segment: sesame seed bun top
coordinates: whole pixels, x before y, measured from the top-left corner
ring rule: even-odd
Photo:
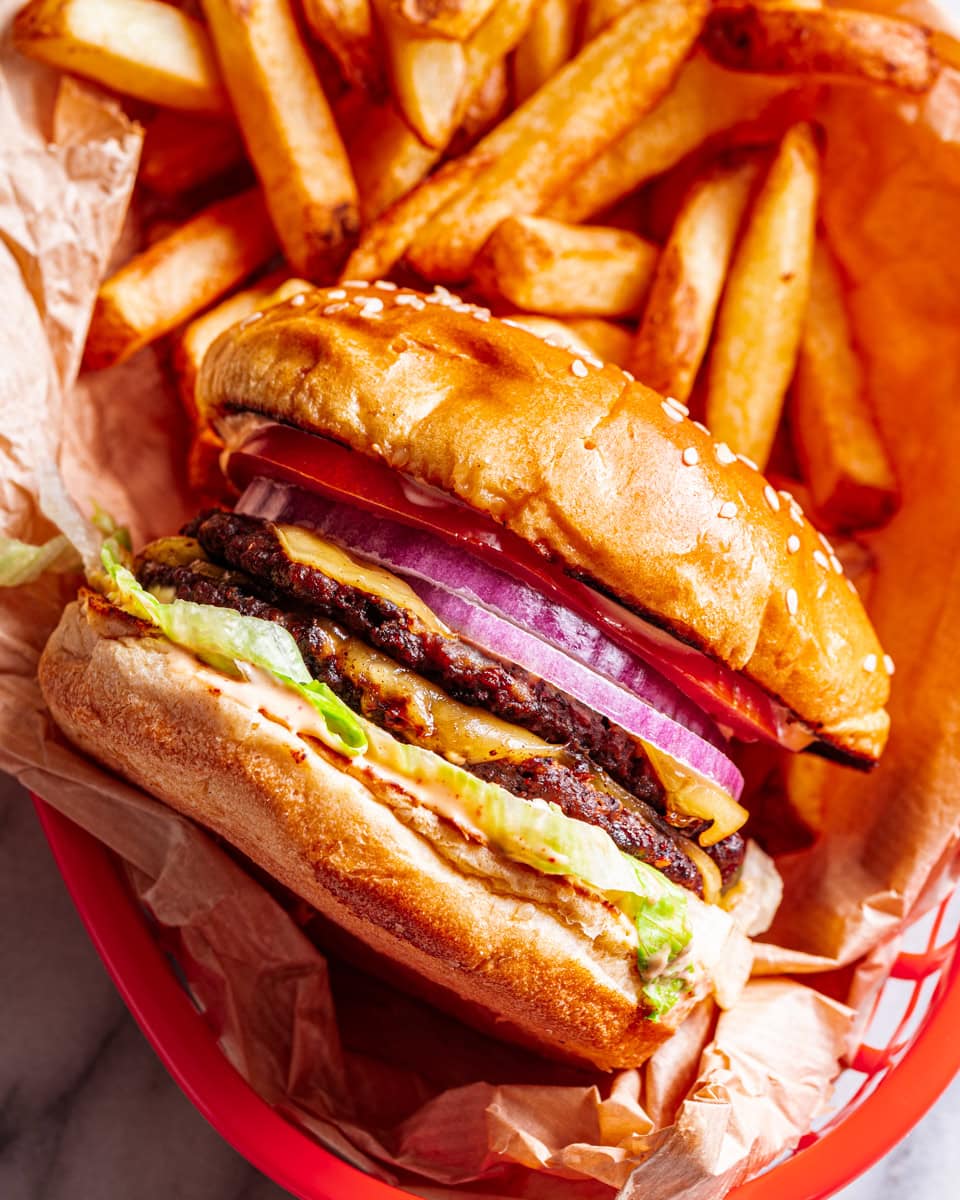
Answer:
[[[431,297],[383,283],[333,287],[305,293],[235,326],[220,337],[205,358],[198,385],[201,409],[211,422],[223,411],[253,411],[336,440],[446,491],[500,522],[574,573],[591,579],[631,608],[753,681],[784,704],[838,754],[868,765],[878,758],[887,737],[890,662],[828,542],[807,522],[793,497],[777,491],[748,463],[686,416],[685,408],[643,386],[619,368],[578,357],[439,289]]]

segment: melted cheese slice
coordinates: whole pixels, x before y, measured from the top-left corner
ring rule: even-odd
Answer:
[[[346,550],[298,526],[274,525],[274,530],[286,555],[293,561],[314,568],[337,582],[381,598],[411,612],[430,631],[449,637],[451,632],[405,582],[390,572],[374,564],[356,559]]]

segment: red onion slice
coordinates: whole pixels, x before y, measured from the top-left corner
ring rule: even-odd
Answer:
[[[467,553],[408,526],[376,518],[360,510],[290,486],[262,479],[252,482],[236,506],[238,512],[276,522],[302,525],[403,576],[442,620],[483,651],[511,661],[597,711],[635,737],[657,747],[738,799],[744,781],[735,764],[722,752],[723,738],[703,712],[641,659],[612,642],[585,619]]]

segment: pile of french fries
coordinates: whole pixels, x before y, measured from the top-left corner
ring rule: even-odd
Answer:
[[[898,506],[898,485],[874,423],[847,312],[843,278],[817,220],[821,149],[814,112],[825,83],[920,95],[960,60],[955,43],[909,22],[802,1],[742,5],[696,0],[243,0],[199,0],[200,19],[163,0],[30,0],[15,19],[14,42],[22,52],[130,98],[132,114],[147,124],[139,186],[181,214],[178,224],[103,282],[89,332],[84,365],[105,368],[170,334],[184,403],[193,415],[196,373],[208,344],[227,325],[313,284],[385,278],[421,286],[445,284],[589,360],[609,360],[690,408],[732,452],[779,475],[823,529],[845,533],[884,523]],[[192,469],[199,483],[217,447],[199,428]]]

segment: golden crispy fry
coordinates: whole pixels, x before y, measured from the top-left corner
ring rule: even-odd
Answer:
[[[250,287],[232,295],[188,324],[178,340],[174,350],[173,362],[184,407],[194,424],[198,424],[199,418],[196,402],[196,379],[206,351],[221,333],[234,324],[258,311],[262,311],[301,292],[310,291],[312,286],[307,281],[289,277],[286,271],[278,271],[266,276]]]
[[[581,356],[615,364],[625,367],[632,337],[626,328],[614,322],[596,318],[559,318],[527,313],[514,313],[509,316],[510,321],[527,329],[538,336],[564,347]]]
[[[497,0],[439,0],[384,0],[393,18],[406,24],[410,30],[422,37],[430,34],[445,38],[463,41],[471,37],[490,14]]]
[[[757,117],[776,100],[790,90],[789,82],[736,75],[724,71],[697,55],[684,66],[671,92],[646,116],[637,122],[629,131],[596,158],[564,188],[544,210],[546,215],[573,222],[584,220],[604,210],[636,189],[641,183],[669,169],[708,138]]]
[[[519,217],[503,220],[489,239],[475,264],[475,283],[484,295],[503,298],[519,308],[544,314],[619,316],[636,312],[642,304],[650,285],[657,258],[657,247],[634,234],[622,230],[598,226],[572,226],[545,218]]]
[[[892,467],[866,403],[862,368],[854,351],[840,278],[828,248],[818,239],[814,255],[809,302],[804,322],[793,390],[792,433],[818,516],[831,529],[857,529],[883,524],[898,506],[898,489]]]
[[[276,238],[259,188],[209,206],[126,264],[100,287],[89,332],[84,361],[88,368],[100,368],[119,362],[205,308],[276,254]]]
[[[454,160],[390,206],[381,217],[364,231],[356,248],[351,254],[341,274],[342,279],[373,280],[387,275],[404,254],[417,233],[446,201],[456,195],[462,188],[461,160]]]
[[[442,150],[457,126],[457,115],[463,102],[467,81],[466,51],[462,43],[438,37],[418,37],[392,16],[385,0],[381,0],[378,9],[381,20],[389,74],[393,95],[403,116],[417,135],[427,146]]]
[[[578,0],[543,0],[535,12],[529,28],[517,47],[513,65],[514,91],[517,104],[521,103],[552,77],[572,56],[575,44],[579,9]]]
[[[251,159],[263,185],[265,198],[287,258],[299,273],[313,280],[325,277],[340,264],[358,221],[356,190],[348,160],[328,104],[304,44],[288,0],[202,0],[235,112]]]
[[[591,40],[637,0],[586,0],[584,7],[582,36],[585,41]]]
[[[503,58],[493,66],[479,88],[469,101],[464,112],[460,129],[452,144],[452,152],[456,152],[456,147],[461,139],[469,146],[489,131],[505,114],[510,98],[510,90],[506,58]]]
[[[381,88],[383,71],[379,62],[370,0],[302,0],[304,18],[311,31],[335,58],[348,82],[354,86],[375,92]]]
[[[677,4],[670,0],[650,0],[627,11],[457,164],[463,178],[463,188],[418,234],[407,253],[412,266],[428,279],[461,280],[468,275],[473,259],[496,226],[506,217],[539,211],[579,170],[649,110],[669,88],[704,22],[708,0]]]
[[[811,128],[801,123],[786,133],[756,199],[731,268],[719,315],[708,375],[706,421],[714,435],[763,469],[768,461],[788,384],[793,373],[809,288],[819,176],[818,156]]]
[[[706,349],[737,234],[757,172],[756,164],[750,162],[715,171],[696,183],[685,198],[658,262],[655,276],[628,365],[639,380],[661,393],[685,402],[689,396]]]
[[[21,52],[46,63],[93,80],[115,90],[162,106],[212,113],[228,113],[229,107],[209,38],[202,24],[161,0],[33,0],[17,13],[13,26],[13,43]]]
[[[405,136],[395,123],[390,126],[390,141],[382,149],[364,146],[362,140],[351,138],[358,160],[366,153],[370,155],[370,164],[377,166],[382,178],[379,184],[373,182],[373,170],[362,170],[371,199],[363,201],[365,211],[372,212],[380,205],[383,215],[364,231],[343,272],[344,278],[375,279],[387,274],[406,251],[417,232],[443,204],[462,188],[464,180],[480,169],[481,162],[477,159],[472,167],[463,167],[468,156],[457,159],[406,195],[418,169],[424,177],[440,155],[436,151],[430,161],[412,144],[416,140],[412,132]],[[516,45],[528,25],[537,0],[500,0],[495,10],[466,45],[468,77],[466,96],[468,102],[482,89],[491,72]]]
[[[194,115],[187,117],[171,111],[161,111],[147,126],[139,168],[138,180],[156,194],[171,197],[214,179],[219,175],[244,163],[245,153],[242,138],[235,124],[225,119],[205,118]]]
[[[627,367],[632,338],[630,329],[615,322],[598,318],[567,318],[563,323],[592,349],[593,355],[601,360],[623,367]]]
[[[960,71],[960,40],[953,36],[941,30],[931,30],[929,34],[932,50],[940,63],[955,70]]]
[[[748,5],[715,8],[710,15],[701,41],[711,58],[731,69],[776,74],[803,74],[850,79],[888,86],[909,92],[924,92],[932,83],[937,69],[927,30],[909,22],[852,10],[834,9],[798,11],[781,8],[760,8]]]
[[[364,228],[397,200],[405,195],[423,179],[439,159],[441,152],[425,145],[414,133],[400,115],[391,99],[379,104],[369,103],[351,123],[348,135],[348,149],[358,192],[361,224]]]

